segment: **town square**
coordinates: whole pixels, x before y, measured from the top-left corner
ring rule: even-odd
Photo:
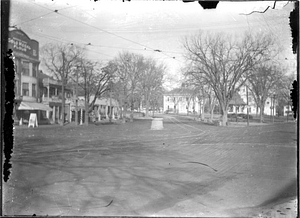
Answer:
[[[5,69],[6,84],[5,109],[12,112],[4,115],[3,171],[2,192],[2,216],[121,216],[180,217],[297,217],[298,211],[298,110],[299,47],[297,43],[299,28],[299,3],[286,1],[280,2],[248,2],[158,1],[88,1],[13,0],[5,2],[10,4],[6,59],[8,63]],[[13,90],[9,101],[8,90]],[[12,135],[7,137],[7,131],[12,131]],[[5,125],[12,121],[12,126]]]

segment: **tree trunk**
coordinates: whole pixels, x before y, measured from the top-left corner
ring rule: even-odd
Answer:
[[[219,100],[220,108],[221,106],[222,120],[222,126],[227,126],[227,113],[228,107],[226,104],[225,106],[223,102],[222,104]]]
[[[264,122],[264,107],[263,102],[260,102],[260,107],[259,105],[260,109],[260,123]]]
[[[85,125],[88,126],[89,122],[89,106],[87,97],[85,97]]]
[[[149,115],[149,99],[148,98],[144,99],[146,100],[146,112],[145,116],[148,117]]]
[[[131,105],[131,109],[130,118],[130,122],[133,122],[133,118],[134,104],[132,100]]]
[[[256,117],[258,114],[258,110],[259,106],[257,104],[256,106]]]
[[[127,114],[127,108],[125,104],[124,103],[123,110],[124,108],[123,118],[123,122],[126,122]]]
[[[200,98],[199,101],[199,117],[201,120],[202,117],[201,108],[202,106]]]
[[[201,116],[201,120],[204,120],[205,116],[204,115],[205,104],[205,100],[204,98],[203,102],[201,110],[202,110]]]
[[[215,104],[213,104],[211,105],[210,114],[210,119],[212,122],[214,114],[214,110]]]
[[[223,110],[222,121],[222,126],[227,126],[227,110],[225,110],[224,112]]]

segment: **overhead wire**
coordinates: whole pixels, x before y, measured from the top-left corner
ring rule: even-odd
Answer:
[[[34,20],[36,20],[44,17],[51,14],[55,13],[57,10],[55,10],[48,13],[44,14],[38,16],[22,22],[17,24],[12,25],[12,27],[16,27],[25,23],[30,22]],[[67,7],[58,9],[59,10],[70,9],[68,8],[77,7],[75,6],[69,6],[71,7]]]
[[[77,45],[79,44],[86,45],[86,44],[73,41],[67,40],[61,39],[63,38],[58,38],[56,37],[43,34],[39,33],[33,33],[34,35],[38,35],[38,36],[50,39],[55,41],[62,42],[67,42],[71,44],[71,45],[73,44],[77,44]],[[93,50],[89,50],[89,51],[103,55],[109,57],[113,57],[113,56],[99,52]]]
[[[148,49],[147,48],[155,52],[158,52],[168,57],[176,60],[180,62],[181,61],[177,60],[173,55],[173,57],[164,53],[162,50],[156,49],[153,48],[132,40],[130,39],[128,39],[119,35],[103,29],[97,27],[89,24],[80,20],[76,19],[58,12],[58,10],[54,10],[54,12],[64,17],[82,24],[106,33],[122,39],[124,40],[140,46],[144,47],[144,50]],[[47,10],[53,11],[53,10],[49,8],[38,4],[34,2],[31,2],[31,3],[43,8]]]

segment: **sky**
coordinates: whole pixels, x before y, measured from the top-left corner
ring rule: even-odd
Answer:
[[[222,32],[238,36],[244,34],[245,31],[270,33],[275,37],[276,43],[282,52],[276,57],[283,65],[287,65],[289,73],[296,73],[296,56],[292,53],[291,42],[291,36],[289,24],[289,15],[294,3],[283,2],[276,2],[275,9],[272,9],[274,2],[263,1],[255,2],[219,2],[217,9],[205,10],[196,2],[186,3],[179,1],[139,1],[133,0],[129,2],[103,0],[99,1],[87,0],[11,0],[11,7],[10,26],[15,26],[25,32],[29,37],[38,41],[41,47],[48,42],[55,43],[72,43],[87,49],[87,58],[104,63],[103,65],[123,51],[127,51],[141,54],[147,57],[151,57],[158,61],[166,64],[168,68],[166,88],[170,89],[180,83],[182,69],[185,65],[184,52],[182,41],[185,36],[195,34],[200,30],[214,32]],[[271,7],[264,13],[250,13],[254,11],[263,11],[269,6]],[[46,71],[41,64],[40,69]]]

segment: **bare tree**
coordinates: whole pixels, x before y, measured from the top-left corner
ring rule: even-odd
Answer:
[[[162,87],[164,74],[166,70],[166,67],[162,64],[157,64],[155,60],[151,58],[147,58],[144,62],[144,69],[145,70],[141,71],[139,82],[139,87],[140,93],[142,93],[143,98],[145,102],[146,110],[146,116],[148,116],[149,108],[150,101],[155,102],[157,102],[158,98],[159,97],[157,96],[162,94]]]
[[[279,80],[276,88],[277,90],[278,100],[282,100],[286,105],[289,103],[290,99],[290,89],[291,91],[293,81],[296,79],[294,75],[290,74],[291,75],[284,75],[282,76],[280,82]]]
[[[199,117],[203,120],[204,119],[205,105],[207,105],[209,109],[210,119],[211,122],[213,119],[215,104],[216,106],[217,101],[216,97],[212,88],[207,82],[205,78],[203,77],[204,75],[194,71],[186,70],[184,74],[186,78],[186,79],[194,88],[195,95],[198,97],[199,104],[200,110],[202,109],[202,114],[201,112],[199,113]]]
[[[78,60],[84,55],[84,51],[80,48],[73,45],[63,44],[56,44],[48,43],[41,48],[41,52],[42,62],[50,72],[58,80],[62,82],[62,120],[61,125],[64,125],[65,117],[65,87],[69,79],[69,77],[73,70],[76,66]]]
[[[105,68],[101,68],[101,64],[97,62],[95,62],[82,58],[81,58],[79,62],[80,66],[78,85],[81,89],[80,91],[84,94],[85,100],[85,124],[88,125],[88,121],[89,113],[92,111],[97,98],[101,97],[103,94],[109,90],[109,82],[112,76],[112,74]],[[75,81],[74,77],[77,75],[73,75],[72,79]],[[93,97],[93,99],[90,98]]]
[[[118,96],[121,104],[124,109],[124,113],[126,116],[127,109],[129,105],[131,109],[130,121],[133,121],[133,112],[134,108],[135,94],[138,90],[138,85],[140,74],[144,69],[144,57],[138,54],[125,52],[119,54],[119,56],[112,61],[112,62],[115,67],[115,71],[114,76],[118,82],[117,81],[118,86],[115,88],[119,90]]]
[[[281,69],[277,66],[271,63],[267,64],[266,65],[265,63],[260,65],[255,68],[253,73],[248,77],[249,86],[248,87],[251,92],[253,97],[256,104],[260,109],[260,122],[264,122],[264,108],[266,100],[269,96],[270,96],[271,92],[277,92],[274,89],[283,76]]]
[[[222,125],[227,125],[227,113],[229,105],[229,102],[233,95],[245,82],[248,76],[255,66],[264,60],[269,59],[272,52],[274,41],[270,36],[266,35],[258,34],[254,36],[246,33],[243,38],[233,38],[232,36],[221,33],[204,35],[204,32],[199,32],[199,34],[185,38],[183,45],[186,51],[185,57],[193,72],[198,73],[213,90],[221,108],[222,120]]]

